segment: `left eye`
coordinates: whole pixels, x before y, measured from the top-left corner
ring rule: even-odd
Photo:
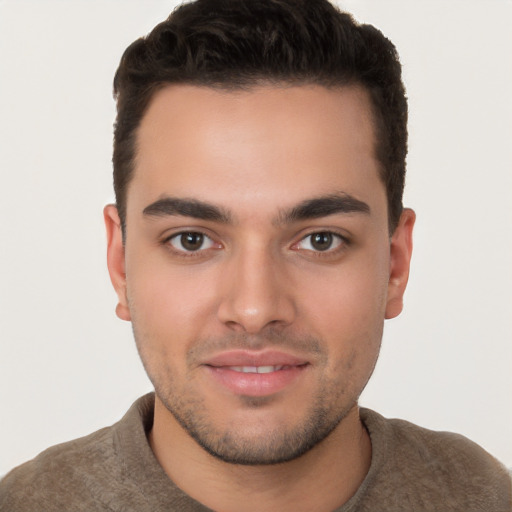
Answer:
[[[343,239],[341,236],[331,232],[326,231],[324,232],[318,232],[308,235],[301,240],[295,247],[300,250],[305,250],[319,252],[323,252],[335,249],[342,245]]]
[[[214,246],[213,240],[204,234],[199,232],[182,232],[173,236],[168,240],[171,246],[175,249],[182,252],[196,252],[200,250],[208,249]]]

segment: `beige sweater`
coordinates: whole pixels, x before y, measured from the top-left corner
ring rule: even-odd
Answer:
[[[121,421],[83,438],[49,448],[34,459],[14,469],[0,483],[0,512],[152,511],[171,511],[184,512],[210,510],[192,499],[173,484],[156,461],[145,436],[151,427],[154,396],[149,394],[136,401]],[[370,410],[362,409],[361,416],[371,436],[372,448],[372,461],[368,475],[354,496],[336,512],[399,511],[413,512],[426,511],[461,511],[510,512],[512,508],[510,479],[504,467],[480,447],[460,435],[426,430],[401,420],[389,420]]]

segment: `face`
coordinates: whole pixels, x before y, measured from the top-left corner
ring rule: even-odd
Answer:
[[[398,315],[408,274],[413,214],[406,210],[393,237],[389,238],[386,193],[379,176],[369,96],[360,88],[327,89],[319,86],[264,87],[242,92],[224,92],[201,87],[169,86],[156,94],[139,128],[135,173],[127,194],[126,242],[123,248],[118,219],[114,206],[105,208],[109,245],[109,270],[119,298],[118,316],[132,322],[139,353],[169,421],[177,423],[205,449],[224,461],[247,464],[266,464],[295,459],[327,437],[353,409],[375,365],[380,346],[384,318]]]

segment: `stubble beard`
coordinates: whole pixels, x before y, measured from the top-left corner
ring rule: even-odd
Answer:
[[[227,427],[222,431],[211,421],[201,400],[184,400],[173,394],[164,392],[155,386],[156,393],[167,409],[186,432],[206,451],[219,460],[232,464],[252,466],[281,464],[299,458],[324,440],[339,424],[356,403],[352,403],[345,410],[334,412],[323,397],[327,396],[333,399],[332,390],[325,390],[326,394],[314,400],[315,405],[304,415],[304,419],[297,425],[275,428],[254,438],[246,438],[239,429]],[[255,409],[267,407],[273,399],[269,398],[239,397],[246,407]]]
[[[293,425],[284,425],[270,429],[256,436],[244,436],[243,428],[228,426],[221,428],[217,426],[209,414],[203,398],[192,391],[193,387],[191,382],[178,383],[171,368],[161,363],[168,358],[160,357],[156,364],[144,349],[147,345],[145,337],[138,333],[133,325],[138,350],[147,373],[154,386],[156,395],[188,435],[193,439],[207,452],[219,460],[232,464],[251,466],[272,465],[283,463],[299,458],[327,438],[356,404],[357,397],[346,403],[345,390],[341,389],[338,381],[325,379],[320,384],[314,397],[310,398],[312,404],[304,413],[301,421]],[[328,356],[323,353],[317,340],[311,338],[287,340],[281,335],[270,336],[270,345],[302,347],[316,356],[316,360],[325,362]],[[220,346],[227,348],[256,348],[254,342],[248,343],[245,336],[236,336],[228,340],[206,341],[195,345],[200,353],[205,352],[205,347]],[[271,406],[276,397],[258,397],[240,396],[241,404],[246,408],[260,409]],[[197,359],[196,350],[189,352],[189,368],[191,360]],[[265,343],[268,344],[269,336],[265,336]]]

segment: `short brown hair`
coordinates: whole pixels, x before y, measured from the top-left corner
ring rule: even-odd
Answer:
[[[116,201],[124,233],[126,217],[126,192],[134,171],[137,129],[155,92],[168,84],[192,84],[229,90],[245,89],[261,83],[295,85],[316,84],[328,87],[339,87],[355,84],[362,85],[370,93],[376,128],[376,155],[381,165],[381,178],[386,187],[390,232],[394,231],[401,214],[407,151],[407,102],[401,76],[401,65],[394,45],[373,26],[356,23],[350,15],[339,10],[326,0],[199,0],[179,6],[173,11],[169,18],[155,27],[150,34],[135,41],[125,51],[114,79],[114,95],[117,101],[117,118],[115,123],[113,160]]]

